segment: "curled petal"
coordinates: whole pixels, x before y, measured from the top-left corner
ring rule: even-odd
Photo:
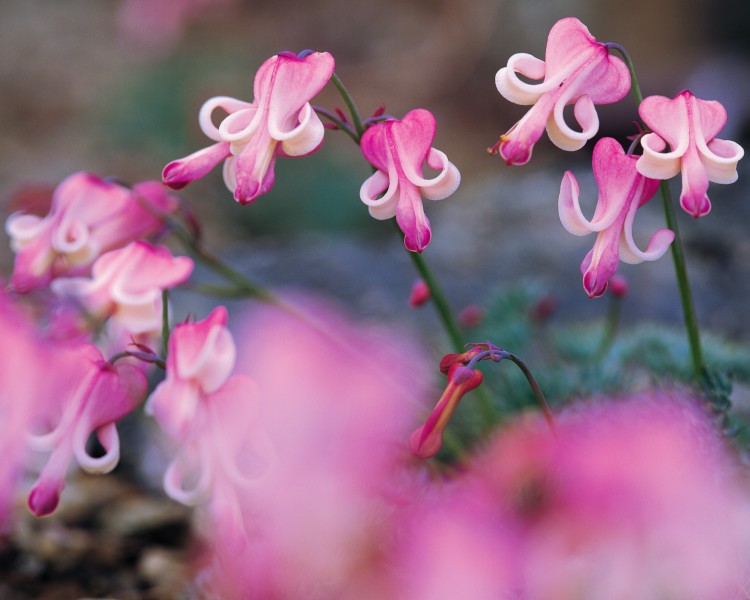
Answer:
[[[170,498],[187,506],[196,506],[201,504],[210,497],[213,477],[212,465],[210,460],[202,460],[202,456],[206,452],[201,446],[190,445],[182,447],[177,457],[168,467],[164,475],[163,483],[165,491]],[[190,461],[186,466],[185,461]]]
[[[96,435],[105,452],[101,457],[94,457],[89,454],[86,449],[86,443],[89,436],[80,436],[74,443],[74,455],[81,468],[90,473],[97,474],[103,474],[111,472],[117,465],[119,461],[120,451],[120,445],[116,425],[113,423],[108,423],[103,426],[96,429]]]
[[[397,180],[394,178],[389,178],[389,175],[381,171],[377,171],[366,180],[361,187],[360,192],[360,198],[364,204],[369,207],[369,213],[375,218],[379,220],[383,220],[391,218],[396,215],[396,206],[398,201],[397,188]]]
[[[651,237],[645,251],[640,250],[636,245],[633,239],[632,227],[625,226],[620,243],[620,259],[624,262],[630,264],[637,264],[644,261],[653,261],[658,259],[666,253],[675,236],[674,232],[665,228],[657,230]]]
[[[570,233],[577,236],[583,236],[595,231],[590,222],[586,219],[581,210],[579,202],[580,189],[576,178],[571,171],[566,171],[563,177],[561,184],[558,202],[558,209],[559,217],[564,228]]]
[[[271,129],[271,136],[280,141],[281,141],[281,151],[284,156],[291,157],[304,156],[316,151],[319,148],[323,141],[325,129],[320,119],[309,103],[306,103],[299,115],[299,124],[293,129],[289,131],[280,131]]]
[[[216,142],[228,141],[222,131],[214,125],[212,118],[214,112],[217,108],[221,108],[229,115],[254,108],[253,104],[230,97],[223,96],[219,96],[207,100],[202,106],[199,112],[199,125],[204,134],[210,139]]]
[[[543,79],[545,75],[545,62],[529,54],[523,53],[517,53],[510,57],[507,66],[500,69],[496,74],[495,81],[498,92],[509,101],[521,105],[532,105],[538,100],[540,96],[556,85],[556,82],[552,81],[547,84],[533,84],[525,82],[518,77],[518,73],[530,79],[535,80]]]
[[[672,178],[680,172],[681,164],[681,153],[677,151],[663,152],[666,147],[666,142],[661,137],[654,133],[650,133],[641,138],[641,143],[643,150],[643,154],[638,159],[636,165],[639,172],[646,177],[663,180]]]
[[[448,160],[446,154],[434,148],[430,148],[426,162],[432,168],[440,171],[437,176],[431,179],[425,179],[421,177],[416,177],[411,180],[420,187],[422,197],[431,200],[441,200],[451,195],[456,191],[460,184],[461,178],[460,173],[456,167]]]
[[[599,127],[598,116],[594,104],[588,95],[583,95],[574,104],[574,115],[582,130],[578,131],[573,130],[565,121],[563,113],[563,104],[558,101],[546,125],[546,130],[551,141],[559,148],[568,151],[575,151],[583,147],[587,141],[595,135]]]
[[[702,151],[703,163],[708,175],[709,180],[716,183],[725,184],[729,184],[733,183],[738,179],[737,168],[737,163],[744,155],[744,149],[738,144],[732,141],[715,138],[707,144],[705,149]]]

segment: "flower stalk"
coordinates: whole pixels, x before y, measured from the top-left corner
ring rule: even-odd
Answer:
[[[675,236],[671,246],[671,251],[685,325],[691,353],[692,366],[694,379],[698,382],[702,381],[706,372],[702,351],[700,332],[687,270],[683,246],[676,215],[667,179],[660,182],[660,188],[667,227],[674,232]],[[643,99],[632,60],[625,48],[618,44],[608,43],[608,47],[617,51],[623,58],[631,74],[632,93],[639,107]],[[642,131],[649,131],[645,123]]]

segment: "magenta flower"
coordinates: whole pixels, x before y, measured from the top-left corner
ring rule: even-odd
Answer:
[[[157,182],[146,182],[138,184],[131,190],[88,173],[81,172],[69,176],[55,190],[49,214],[44,217],[22,213],[14,213],[7,219],[6,228],[13,250],[17,253],[11,284],[16,291],[25,292],[48,284],[51,279],[61,276],[82,274],[103,253],[123,246],[158,230],[163,224],[158,214],[172,212],[177,206],[177,201]]]
[[[524,105],[533,105],[523,118],[504,134],[490,152],[499,153],[508,165],[522,165],[529,161],[535,144],[546,129],[551,141],[561,149],[571,151],[578,150],[597,133],[599,125],[595,105],[613,103],[623,98],[630,90],[631,80],[628,68],[622,60],[610,55],[606,44],[598,43],[581,22],[574,18],[565,18],[555,24],[549,34],[544,62],[524,52],[511,56],[506,67],[500,69],[496,75],[496,86],[501,95],[513,103]],[[569,104],[574,104],[574,115],[582,131],[573,130],[565,121],[563,108]],[[543,79],[542,83],[528,83],[520,78],[518,74],[533,80]]]
[[[104,360],[99,350],[89,343],[59,348],[48,356],[49,363],[45,365],[48,374],[45,393],[46,409],[41,423],[47,428],[44,433],[36,433],[30,438],[33,449],[52,452],[30,492],[28,501],[31,511],[38,516],[50,514],[57,506],[65,481],[66,472],[73,456],[83,469],[91,473],[106,473],[112,470],[119,460],[119,439],[115,423],[133,410],[145,396],[147,384],[144,374],[136,367],[126,364],[114,366]],[[93,457],[86,450],[87,441],[94,432],[105,451],[103,456]]]
[[[316,151],[323,141],[324,127],[309,102],[329,81],[334,71],[334,58],[328,53],[310,53],[300,57],[288,52],[283,52],[269,59],[259,69],[254,80],[254,99],[251,103],[224,96],[209,99],[200,109],[199,120],[201,129],[215,144],[166,165],[162,173],[163,181],[174,189],[179,189],[204,176],[219,163],[224,161],[224,181],[239,203],[248,204],[272,188],[274,181],[274,163],[277,156],[295,157],[308,155]],[[213,124],[212,113],[219,107],[228,113],[218,128]]]
[[[736,166],[744,154],[743,148],[736,142],[715,138],[726,122],[726,110],[718,101],[702,101],[685,89],[672,99],[660,96],[652,96],[643,100],[639,107],[639,114],[648,127],[653,131],[642,138],[643,153],[636,166],[643,175],[657,179],[668,179],[682,172],[682,188],[680,203],[683,209],[696,219],[710,212],[711,206],[707,193],[709,181],[726,184],[733,183],[738,177]],[[669,143],[669,151],[663,152]]]
[[[602,138],[594,147],[592,164],[599,191],[598,201],[592,220],[588,221],[584,216],[579,205],[579,187],[575,177],[569,170],[565,173],[561,185],[558,205],[561,222],[568,232],[580,236],[596,232],[597,237],[593,247],[581,264],[584,288],[591,299],[600,296],[606,291],[609,280],[616,273],[620,260],[632,264],[658,259],[665,253],[675,236],[670,229],[661,229],[653,234],[645,251],[639,249],[634,242],[632,229],[637,209],[652,198],[658,187],[658,181],[643,176],[636,169],[637,156],[626,155],[618,142],[611,138]]]
[[[130,333],[137,334],[159,330],[162,323],[162,291],[182,283],[188,279],[193,269],[193,261],[186,257],[173,257],[166,247],[156,247],[138,240],[123,248],[111,251],[98,258],[92,267],[91,277],[69,278],[59,278],[52,282],[51,289],[60,296],[74,299],[92,316],[99,319],[113,318]]]
[[[391,119],[374,125],[367,129],[362,137],[361,146],[365,158],[378,170],[362,184],[359,197],[369,208],[370,213],[375,219],[383,220],[395,217],[405,237],[404,244],[409,251],[420,252],[429,244],[431,236],[430,224],[424,212],[422,199],[439,200],[446,198],[456,190],[460,182],[460,174],[444,153],[431,146],[435,135],[436,125],[434,116],[426,109],[415,109],[406,114],[402,120]],[[434,178],[425,180],[423,173],[424,164],[440,172]]]

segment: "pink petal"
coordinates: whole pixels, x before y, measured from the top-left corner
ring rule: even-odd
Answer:
[[[191,182],[203,177],[217,165],[231,155],[229,142],[221,142],[195,152],[184,158],[171,162],[165,166],[162,175],[163,182],[173,189],[178,190],[183,188]]]

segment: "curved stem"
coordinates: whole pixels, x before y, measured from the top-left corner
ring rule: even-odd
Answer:
[[[361,116],[352,97],[335,72],[331,79],[348,107],[357,136],[355,141],[358,143],[365,130]]]
[[[605,45],[609,48],[616,50],[621,55],[629,70],[631,78],[631,90],[634,96],[637,106],[644,100],[641,92],[635,72],[633,63],[628,52],[626,50],[622,45],[615,43],[606,43]]]
[[[336,128],[344,132],[352,138],[355,143],[358,143],[361,136],[356,133],[349,124],[346,123],[332,112],[319,106],[313,106],[313,108],[317,114],[324,117],[336,125]]]
[[[546,421],[551,430],[554,431],[554,422],[550,408],[539,385],[524,362],[514,354],[508,352],[506,357],[517,365],[522,372],[536,397]]]
[[[660,187],[663,203],[667,227],[673,231],[675,236],[671,246],[671,252],[678,285],[684,320],[690,346],[693,370],[696,381],[701,381],[705,373],[705,367],[702,352],[699,327],[688,277],[683,247],[675,211],[667,181],[661,181]]]

